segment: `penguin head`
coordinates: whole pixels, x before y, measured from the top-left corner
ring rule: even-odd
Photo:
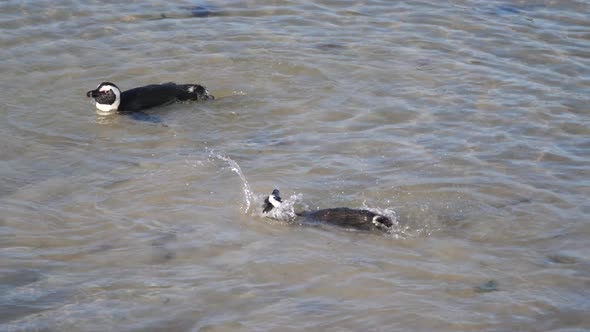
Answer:
[[[93,98],[96,102],[96,107],[99,113],[110,114],[117,111],[119,107],[121,100],[121,92],[119,88],[114,84],[109,82],[101,82],[95,90],[88,91],[86,95]]]
[[[280,194],[278,189],[274,189],[270,195],[265,199],[263,207],[263,213],[267,213],[271,211],[274,207],[279,207],[282,201]]]
[[[378,228],[384,230],[389,230],[393,225],[393,223],[390,218],[380,215],[375,215],[372,220],[373,224]]]

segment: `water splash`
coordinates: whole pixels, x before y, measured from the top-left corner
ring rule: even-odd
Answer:
[[[228,165],[230,170],[238,175],[241,180],[244,199],[244,203],[241,207],[242,212],[255,217],[266,218],[281,222],[285,222],[289,223],[294,222],[299,218],[295,211],[306,211],[310,210],[308,205],[303,202],[303,194],[299,193],[293,194],[287,198],[283,197],[283,203],[278,207],[273,209],[265,215],[262,211],[262,207],[265,199],[270,192],[265,194],[255,194],[252,190],[241,168],[237,162],[231,158],[211,150],[209,158],[222,161]],[[362,208],[387,217],[393,222],[393,227],[387,232],[389,236],[396,238],[406,238],[416,236],[416,230],[412,230],[410,226],[400,221],[394,208],[377,208],[368,206],[364,201],[361,208]]]
[[[242,206],[242,210],[244,213],[248,213],[250,209],[251,204],[254,200],[254,196],[249,184],[244,175],[238,163],[232,159],[226,156],[220,154],[216,154],[213,150],[209,153],[212,157],[223,161],[227,163],[232,171],[237,174],[240,178],[242,182],[244,197],[245,205]]]
[[[242,212],[247,213],[253,216],[270,218],[280,221],[285,221],[289,222],[294,220],[297,216],[295,212],[295,205],[302,205],[303,195],[301,194],[295,194],[284,200],[280,207],[274,209],[267,214],[262,214],[262,206],[268,194],[255,194],[252,190],[245,176],[238,163],[231,158],[211,150],[209,158],[223,161],[228,165],[231,171],[237,174],[240,178],[242,183],[244,198],[244,203],[242,206]]]
[[[412,237],[410,228],[407,224],[401,223],[396,212],[394,208],[390,207],[386,208],[381,208],[369,207],[366,203],[366,201],[364,201],[361,208],[374,212],[374,213],[388,217],[393,223],[392,227],[386,233],[396,239]]]
[[[257,216],[261,216],[280,221],[290,222],[294,221],[297,217],[295,210],[295,206],[298,205],[298,206],[303,205],[303,196],[300,192],[299,194],[294,194],[283,200],[279,207],[276,207],[266,214],[262,214],[262,209],[256,213]],[[264,195],[260,199],[261,204],[268,195]],[[306,205],[304,210],[308,208]]]

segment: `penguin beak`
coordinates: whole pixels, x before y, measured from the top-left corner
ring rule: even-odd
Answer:
[[[98,96],[99,94],[97,90],[90,90],[92,91],[88,91],[86,94],[87,97],[92,97],[94,98]]]

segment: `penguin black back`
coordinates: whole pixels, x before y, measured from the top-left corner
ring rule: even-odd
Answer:
[[[199,101],[203,100],[214,99],[214,96],[209,94],[205,87],[197,84],[184,84],[180,85],[171,82],[162,84],[154,84],[136,88],[125,91],[121,94],[121,104],[119,110],[121,112],[133,112],[181,101]]]
[[[378,229],[379,230],[385,231],[392,227],[393,225],[392,221],[387,217],[380,215],[368,210],[360,209],[354,209],[343,207],[311,211],[307,211],[297,214],[311,221],[322,222],[348,228],[352,228],[360,230],[369,231]]]

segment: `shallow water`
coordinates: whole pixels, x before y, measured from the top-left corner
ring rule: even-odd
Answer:
[[[0,187],[0,330],[84,331],[89,330],[291,331],[312,330],[343,331],[578,331],[590,329],[590,203],[590,121],[587,102],[590,85],[590,5],[582,1],[424,1],[407,3],[383,1],[226,1],[168,3],[143,1],[138,3],[5,1],[0,4],[1,136]],[[218,99],[212,102],[174,105],[150,111],[157,123],[124,117],[99,118],[84,93],[107,79],[125,89],[156,82],[203,83]],[[383,235],[269,219],[260,213],[263,197],[277,186],[295,209],[343,206],[372,209],[396,217],[395,233]]]

